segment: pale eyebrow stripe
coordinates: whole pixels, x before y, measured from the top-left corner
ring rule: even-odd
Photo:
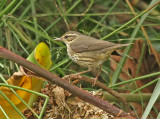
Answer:
[[[69,35],[67,36],[79,36],[76,34],[67,34],[63,36]]]

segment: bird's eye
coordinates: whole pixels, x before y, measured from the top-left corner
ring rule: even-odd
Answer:
[[[67,35],[63,38],[67,39],[69,37]]]

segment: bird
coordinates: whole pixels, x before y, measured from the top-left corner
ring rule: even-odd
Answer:
[[[68,31],[59,38],[54,39],[57,41],[62,41],[66,44],[67,48],[67,52],[69,56],[70,59],[79,65],[83,67],[87,67],[88,69],[88,70],[77,73],[77,75],[83,74],[84,73],[89,72],[95,69],[99,69],[95,78],[94,77],[94,82],[93,84],[94,86],[97,80],[99,75],[100,75],[102,64],[109,58],[113,51],[114,51],[118,48],[130,45],[130,43],[126,44],[120,44],[114,43],[107,41],[103,40],[99,40],[93,37],[88,36],[76,31]]]

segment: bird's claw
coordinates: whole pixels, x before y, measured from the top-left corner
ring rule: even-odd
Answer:
[[[74,78],[78,79],[81,79],[82,78],[80,74],[78,73],[74,74],[71,74],[72,79],[76,79]]]

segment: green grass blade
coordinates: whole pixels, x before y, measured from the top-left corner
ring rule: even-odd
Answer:
[[[134,21],[141,16],[142,16],[142,17],[134,30],[131,36],[132,39],[134,39],[135,38],[138,31],[140,27],[150,12],[156,8],[156,5],[154,8],[149,11],[147,10],[146,12],[146,10],[134,18],[124,25],[113,32],[107,36],[101,39],[104,39],[112,35],[114,34],[112,33],[115,33],[121,29],[128,25],[132,22]],[[122,69],[121,67],[123,67],[127,58],[125,55],[120,61],[119,65],[122,66],[117,68],[117,69],[113,75],[112,80],[112,85],[116,83],[116,81],[117,81]],[[130,51],[132,47],[132,45],[131,45],[127,47],[126,48],[124,54],[129,54]],[[150,7],[159,1],[160,1],[160,0],[153,0],[148,7]],[[131,41],[128,43],[133,43],[133,40],[129,40]]]
[[[157,99],[160,94],[160,77],[158,81],[158,82],[153,92],[149,102],[146,108],[144,113],[143,114],[142,119],[146,119],[150,113],[151,110],[154,105],[154,103],[155,103]]]
[[[0,109],[4,115],[5,115],[6,119],[10,119],[9,118],[6,113],[0,105]]]

